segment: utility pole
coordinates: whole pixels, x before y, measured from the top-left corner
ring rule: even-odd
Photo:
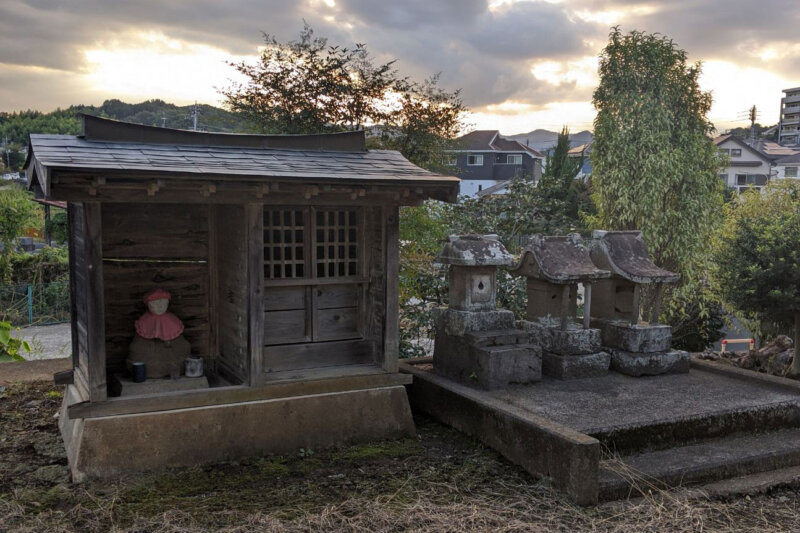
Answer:
[[[197,132],[197,121],[199,113],[199,108],[198,110],[197,102],[195,102],[194,106],[193,106],[191,114],[193,123],[193,130]]]
[[[166,117],[165,112],[162,112],[162,123],[161,127],[164,128],[166,127]]]
[[[757,110],[754,104],[749,111],[749,116],[751,124],[750,132],[750,136],[751,140],[750,145],[753,146],[755,145],[755,131],[754,127],[757,116]]]
[[[6,157],[6,166],[9,172],[11,172],[10,157],[10,150],[9,145],[8,138],[6,135],[4,138],[4,142],[3,144]]]

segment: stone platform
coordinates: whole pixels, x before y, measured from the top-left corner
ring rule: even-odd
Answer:
[[[600,455],[617,456],[651,480],[671,487],[677,483],[701,483],[800,465],[800,439],[791,440],[800,430],[800,383],[692,359],[692,372],[635,378],[612,371],[604,376],[565,381],[545,377],[538,383],[488,391],[464,391],[437,374],[431,364],[401,365],[401,369],[416,376],[409,393],[412,406],[478,438],[533,474],[549,476],[554,484],[583,505],[633,494],[629,480],[621,479],[605,469]],[[709,457],[712,449],[724,450],[705,462],[687,462],[691,447],[703,444],[699,449]],[[750,442],[764,453],[749,452],[741,442]],[[752,439],[736,440],[750,434]],[[780,461],[770,455],[779,454]]]
[[[413,436],[415,431],[404,383],[409,383],[408,375],[388,374],[327,380],[280,383],[261,388],[228,387],[210,400],[205,396],[221,391],[217,389],[178,392],[157,396],[158,403],[144,406],[149,412],[125,413],[124,406],[136,398],[114,398],[102,404],[103,411],[84,417],[70,417],[70,407],[81,407],[74,385],[67,386],[59,420],[59,425],[65,444],[73,481],[79,482],[87,478],[105,478],[171,466],[188,466],[249,456],[294,453],[301,448],[312,449]],[[198,405],[184,408],[168,408],[186,394],[197,399]],[[388,385],[363,388],[372,379]],[[348,380],[359,384],[359,388],[349,389]],[[273,394],[293,396],[269,398]],[[314,394],[300,392],[315,390],[321,391]],[[218,403],[226,398],[230,403]]]

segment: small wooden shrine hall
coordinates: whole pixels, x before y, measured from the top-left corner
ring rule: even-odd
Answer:
[[[83,135],[32,135],[26,168],[29,185],[37,198],[68,202],[72,323],[73,371],[56,377],[68,385],[61,425],[74,475],[111,475],[127,470],[196,462],[408,434],[414,431],[403,386],[410,378],[398,373],[398,208],[431,198],[454,202],[460,180],[419,169],[395,151],[366,150],[364,132],[283,136],[204,133],[136,125],[83,115]],[[176,391],[169,387],[184,378],[160,380],[167,385],[118,396],[111,383],[131,369],[126,365],[137,319],[146,309],[143,296],[158,288],[170,294],[169,311],[181,320],[192,355],[202,357],[207,385]]]

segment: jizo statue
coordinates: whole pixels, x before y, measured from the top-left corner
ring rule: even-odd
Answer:
[[[190,353],[190,345],[183,336],[184,326],[181,320],[174,314],[168,311],[171,295],[168,291],[158,288],[146,294],[143,300],[148,309],[135,323],[136,334],[129,348],[128,363],[141,362],[146,364],[147,379],[152,378],[176,377],[180,376],[183,363],[185,359]]]

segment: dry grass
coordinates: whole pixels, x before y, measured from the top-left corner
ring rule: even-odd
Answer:
[[[102,531],[157,532],[219,531],[234,532],[267,531],[601,531],[605,532],[662,531],[800,531],[800,491],[781,489],[770,494],[726,500],[691,498],[686,493],[661,491],[614,461],[608,463],[643,489],[646,497],[585,509],[574,505],[542,481],[537,481],[488,450],[452,430],[425,419],[418,419],[419,438],[288,457],[266,457],[132,477],[113,483],[89,483],[82,485],[44,482],[25,472],[0,488],[0,531]],[[0,426],[0,453],[13,450],[4,447],[4,427]],[[42,388],[30,388],[29,394],[42,394]],[[7,406],[0,398],[0,413]]]

